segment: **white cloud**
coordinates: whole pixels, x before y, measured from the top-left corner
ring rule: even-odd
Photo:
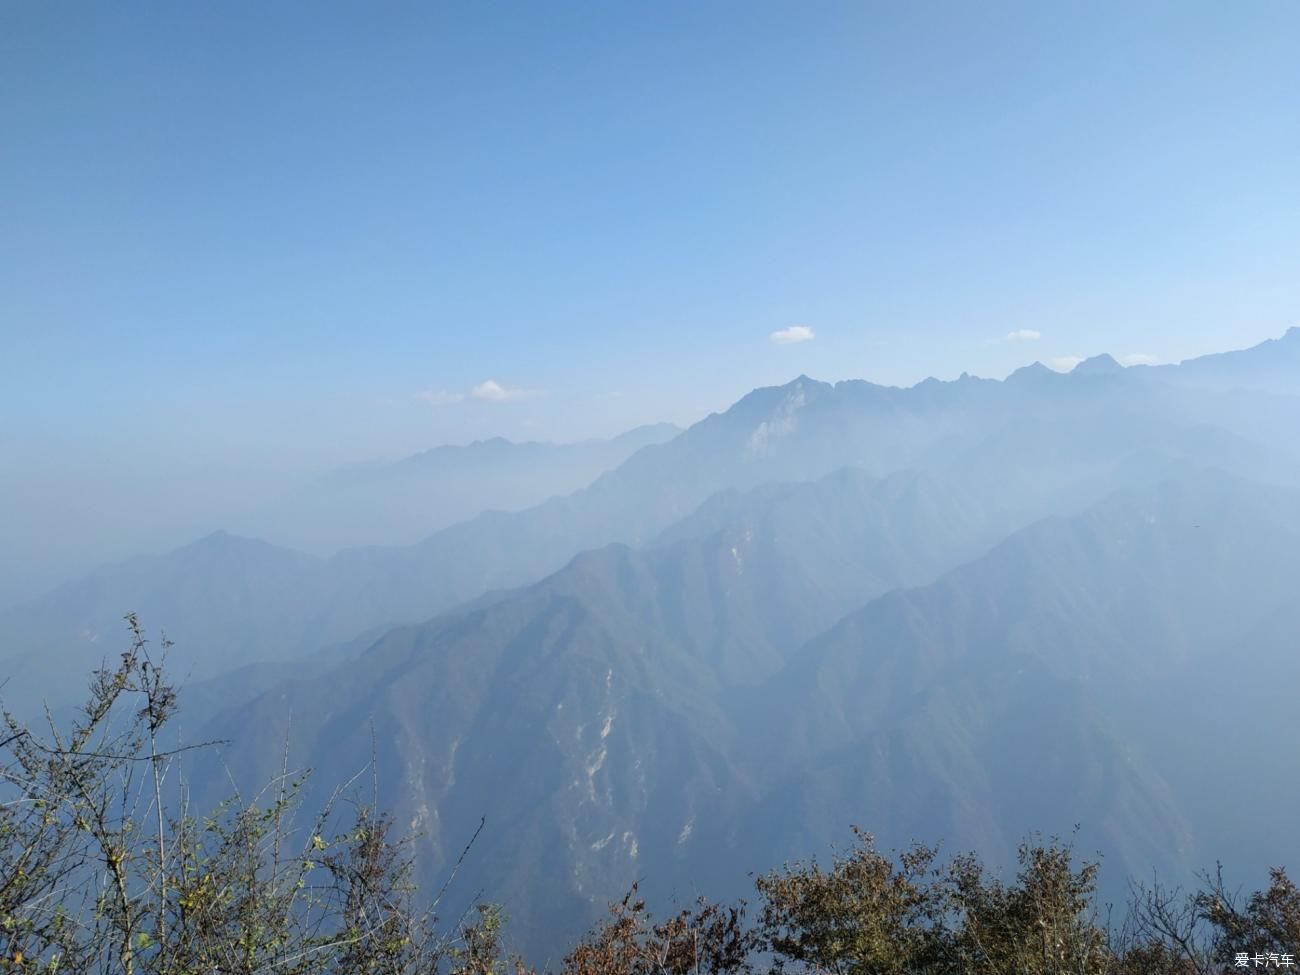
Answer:
[[[431,405],[440,406],[459,403],[469,398],[491,402],[506,402],[528,399],[541,395],[541,391],[506,386],[493,379],[488,379],[470,388],[467,392],[442,389],[433,389],[420,391],[414,394],[414,398]]]
[[[415,399],[435,406],[456,403],[464,399],[464,394],[457,392],[445,390],[426,390],[415,393]]]
[[[1006,340],[1010,342],[1029,341],[1035,341],[1041,339],[1041,332],[1033,329],[1024,328],[1011,331],[1006,335]]]
[[[811,327],[803,325],[793,325],[786,328],[771,332],[769,337],[771,342],[775,344],[795,344],[810,341],[815,338],[815,333]]]
[[[1125,366],[1142,365],[1151,365],[1159,362],[1156,356],[1144,353],[1131,353],[1121,357],[1121,361]]]
[[[496,402],[501,402],[518,400],[530,398],[537,395],[537,391],[503,386],[494,379],[488,379],[473,387],[469,392],[473,398]]]
[[[1055,370],[1061,372],[1068,372],[1084,360],[1082,357],[1074,355],[1063,355],[1054,357],[1049,359],[1046,364]]]

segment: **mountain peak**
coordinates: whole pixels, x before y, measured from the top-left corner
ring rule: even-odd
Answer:
[[[1007,381],[1019,382],[1045,378],[1057,375],[1054,371],[1040,361],[1035,361],[1034,363],[1018,368],[1007,377]]]
[[[805,374],[801,374],[788,383],[785,388],[789,390],[821,389],[822,388],[830,389],[832,388],[829,384],[813,379]]]
[[[278,548],[270,542],[233,533],[224,529],[218,529],[174,550],[173,554],[184,552],[229,552],[260,549],[267,550]]]
[[[203,536],[191,543],[195,546],[211,546],[230,545],[235,543],[241,539],[225,529],[217,529],[204,536]]]
[[[1103,353],[1084,360],[1075,366],[1071,373],[1079,375],[1111,375],[1123,372],[1124,367],[1110,355]]]
[[[816,397],[833,391],[834,387],[830,384],[811,378],[805,374],[801,374],[782,386],[768,388],[772,401],[784,408],[803,406],[810,397]],[[748,399],[756,393],[764,393],[764,389],[758,389],[743,399]]]
[[[285,558],[294,560],[311,558],[291,549],[281,547],[270,542],[233,533],[226,530],[217,530],[172,550],[160,557],[167,560],[173,560],[174,564],[228,564],[230,560],[274,558]]]

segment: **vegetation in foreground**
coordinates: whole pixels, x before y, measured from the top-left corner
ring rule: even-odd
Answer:
[[[179,751],[162,749],[162,730],[176,712],[176,696],[134,617],[128,617],[133,640],[116,665],[94,675],[89,700],[70,729],[35,732],[6,713],[0,748],[0,971],[124,975],[546,975],[505,952],[507,926],[501,910],[484,904],[470,917],[439,918],[440,892],[414,889],[407,842],[373,803],[359,802],[342,786],[324,809],[305,811],[298,799],[301,783],[287,768],[257,796],[237,797],[211,812],[190,810]],[[1294,968],[1300,943],[1300,892],[1281,868],[1266,889],[1241,898],[1228,891],[1217,871],[1189,892],[1139,884],[1121,918],[1103,915],[1094,895],[1098,864],[1079,862],[1070,843],[1056,838],[1022,845],[1017,874],[1009,883],[990,875],[974,853],[941,861],[934,849],[919,845],[893,856],[878,852],[869,834],[855,829],[855,844],[829,863],[797,862],[757,878],[755,905],[700,902],[656,922],[634,887],[552,972],[556,975],[900,975],[911,973],[999,975],[1194,975],[1246,968]]]

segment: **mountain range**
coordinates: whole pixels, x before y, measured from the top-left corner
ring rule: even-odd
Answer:
[[[124,607],[165,623],[178,645],[180,672],[199,679],[243,663],[294,659],[381,625],[419,621],[497,590],[520,586],[556,570],[581,551],[615,542],[645,546],[719,492],[820,477],[852,465],[879,476],[902,471],[932,471],[979,486],[980,503],[1001,506],[1009,517],[1065,513],[1100,497],[1136,474],[1182,458],[1283,481],[1295,477],[1298,451],[1275,428],[1300,417],[1294,397],[1187,389],[1097,360],[1063,376],[1039,366],[1020,370],[1003,382],[964,377],[948,384],[932,379],[906,390],[853,381],[831,385],[800,377],[785,386],[756,390],[722,414],[713,414],[667,442],[648,444],[586,487],[517,512],[486,511],[411,545],[351,547],[324,559],[220,532],[169,554],[106,567],[0,615],[0,645],[13,648],[6,666],[16,698],[42,694],[57,703],[80,691],[59,677],[85,668],[102,657],[101,635],[115,633]]]
[[[278,774],[286,745],[295,764],[312,767],[311,803],[374,761],[380,800],[416,836],[417,876],[437,890],[482,819],[487,820],[451,897],[465,905],[481,891],[504,904],[521,944],[535,958],[572,939],[634,880],[658,900],[744,893],[748,872],[825,851],[858,823],[889,845],[940,839],[1008,863],[1029,829],[1071,831],[1133,876],[1155,869],[1177,879],[1220,858],[1253,870],[1300,855],[1284,816],[1299,797],[1293,716],[1300,562],[1300,329],[1254,349],[1165,367],[1123,367],[1108,355],[1086,360],[1067,374],[1031,365],[1002,380],[929,380],[907,389],[805,378],[756,391],[683,431],[638,431],[647,441],[580,487],[518,511],[483,511],[412,544],[355,546],[325,557],[219,532],[169,554],[103,568],[0,617],[9,706],[70,703],[87,668],[119,646],[120,616],[131,609],[178,641],[170,664],[183,683],[184,731],[197,740],[230,740],[192,774],[196,800],[218,802],[232,780],[247,789]],[[390,483],[387,469],[355,472],[357,484]],[[406,463],[436,471],[449,460],[434,454]],[[1269,782],[1267,802],[1233,798]]]
[[[439,446],[395,461],[356,463],[333,471],[268,504],[235,517],[231,526],[234,531],[323,556],[358,545],[406,545],[487,510],[518,511],[582,488],[647,445],[665,442],[681,431],[669,423],[645,425],[609,439],[592,439],[574,443],[514,442],[498,437],[460,445]]]

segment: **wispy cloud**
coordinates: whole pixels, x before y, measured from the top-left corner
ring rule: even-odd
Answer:
[[[769,337],[771,342],[775,344],[796,344],[810,341],[816,338],[813,328],[803,325],[794,325],[771,332]]]
[[[496,402],[504,402],[526,399],[538,396],[540,391],[507,387],[492,379],[488,379],[476,385],[470,390],[470,394],[473,398]]]
[[[1011,331],[1006,336],[1006,341],[1012,342],[1033,341],[1039,340],[1042,336],[1038,330],[1024,328]]]
[[[1126,366],[1141,365],[1151,365],[1155,364],[1159,361],[1156,356],[1144,353],[1130,353],[1121,357],[1120,361]]]
[[[414,394],[416,399],[431,405],[446,405],[459,402],[465,398],[463,393],[439,389],[420,391]]]
[[[470,388],[467,392],[443,389],[432,389],[420,391],[414,394],[415,399],[434,406],[442,406],[460,403],[469,399],[498,403],[530,399],[544,394],[539,390],[506,386],[494,379],[487,379]]]
[[[1084,360],[1082,357],[1074,355],[1064,355],[1053,357],[1048,359],[1046,364],[1057,371],[1064,372],[1068,372]]]

